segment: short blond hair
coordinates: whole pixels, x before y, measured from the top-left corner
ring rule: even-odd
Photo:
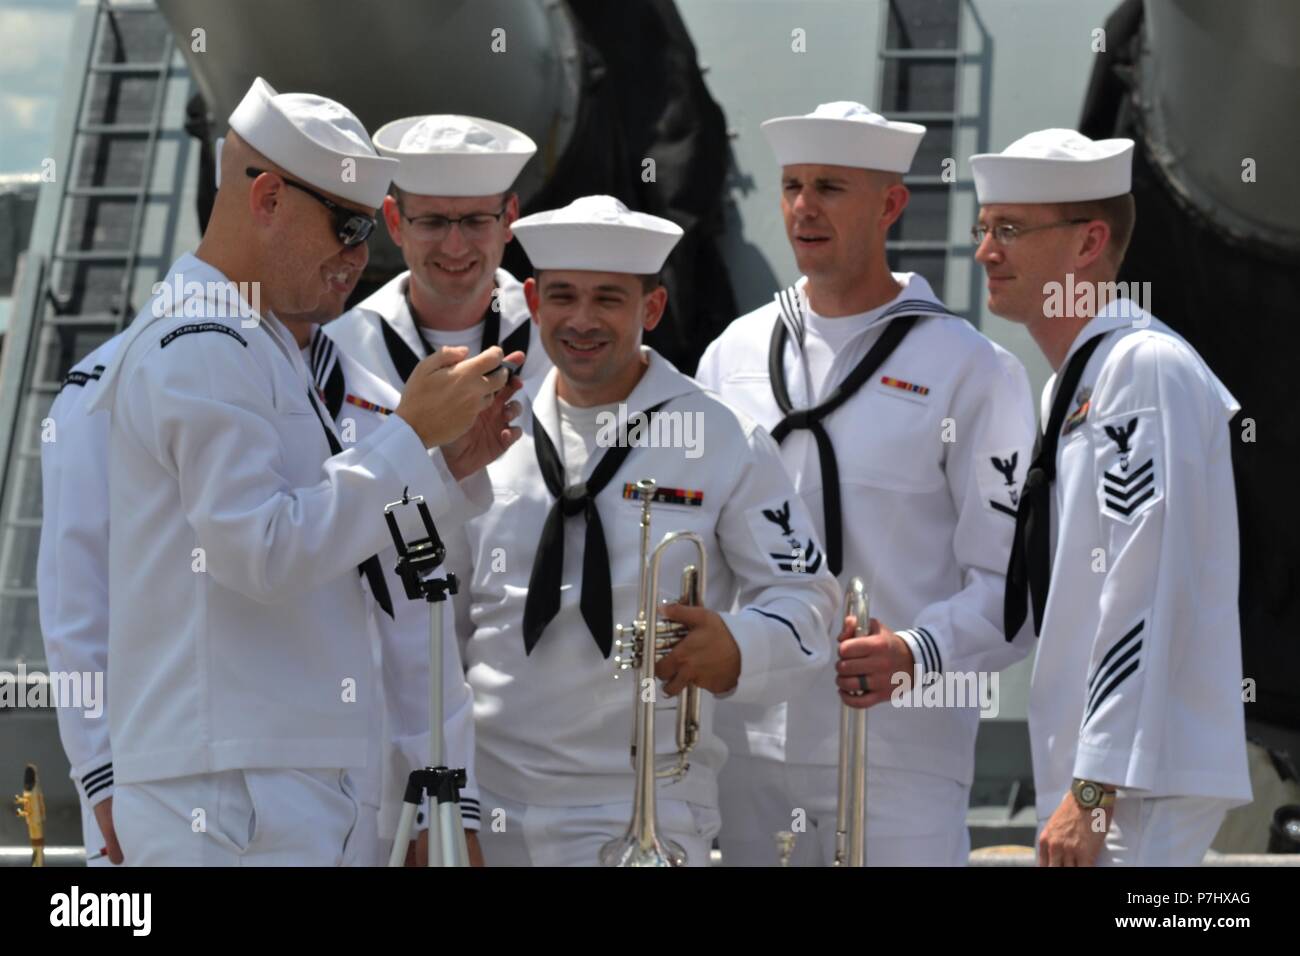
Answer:
[[[1107,223],[1110,231],[1108,258],[1117,269],[1123,260],[1132,237],[1136,219],[1135,203],[1131,192],[1099,200],[1063,203],[1057,205],[1062,219],[1100,220]]]

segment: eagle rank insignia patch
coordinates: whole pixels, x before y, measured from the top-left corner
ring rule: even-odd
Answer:
[[[1028,466],[1027,456],[1018,449],[1011,448],[987,452],[977,461],[978,479],[981,495],[986,507],[1015,519],[1019,505],[1020,496]]]
[[[1125,413],[1095,423],[1093,432],[1098,481],[1097,496],[1102,515],[1130,524],[1163,498],[1163,464],[1159,417],[1155,409]]]
[[[792,515],[793,511],[790,499],[777,499],[747,510],[746,516],[755,544],[766,559],[774,573],[789,574],[815,574],[821,567],[825,557],[811,528],[800,528]]]

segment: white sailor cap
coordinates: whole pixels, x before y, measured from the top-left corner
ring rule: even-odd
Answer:
[[[513,224],[512,229],[536,270],[557,269],[651,275],[659,272],[671,251],[683,235],[683,230],[669,220],[630,210],[616,198],[605,195],[580,197],[564,208],[540,212],[520,219]]]
[[[229,127],[253,148],[302,181],[332,195],[374,209],[381,204],[398,165],[395,160],[378,156],[363,125],[352,112],[337,102],[314,94],[302,93],[279,94],[259,76],[229,118]]]
[[[973,155],[970,159],[979,204],[1080,202],[1103,199],[1131,192],[1131,169],[1134,141],[1125,137],[1095,141],[1075,131],[1066,129],[1046,129],[1027,134],[1010,145],[1001,153]]]
[[[401,166],[393,178],[397,186],[414,194],[453,197],[487,196],[509,190],[524,166],[537,150],[535,142],[523,133],[507,125],[475,117],[450,114],[438,114],[403,118],[386,124],[374,136],[375,146],[382,155],[399,160]]]
[[[926,130],[921,124],[892,122],[860,103],[839,101],[819,105],[811,114],[770,119],[760,125],[781,166],[804,164],[836,165],[900,173],[907,173]]]

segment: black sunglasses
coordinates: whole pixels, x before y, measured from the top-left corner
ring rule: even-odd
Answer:
[[[365,243],[377,224],[374,218],[345,207],[305,185],[281,176],[285,183],[306,193],[324,205],[332,215],[337,238],[346,247],[353,247]],[[252,179],[270,171],[250,166],[246,168],[246,174]]]

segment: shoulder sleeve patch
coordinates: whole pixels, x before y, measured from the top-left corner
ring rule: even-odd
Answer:
[[[1098,479],[1097,496],[1101,514],[1105,517],[1131,524],[1141,515],[1163,499],[1163,442],[1158,412],[1152,408],[1136,412],[1128,412],[1097,421],[1092,425]]]
[[[1026,453],[1016,447],[982,452],[975,463],[978,486],[984,507],[1008,516],[1014,521],[1018,509],[1020,494],[1028,468],[1029,461]]]
[[[781,497],[748,509],[745,514],[756,547],[774,573],[786,575],[815,574],[823,565],[824,555],[812,527],[800,526],[805,520],[805,511],[793,508],[791,499]]]
[[[73,370],[66,377],[63,382],[61,387],[74,386],[84,387],[90,381],[99,379],[102,373],[88,373],[83,371]]]
[[[215,332],[227,335],[234,338],[244,347],[248,347],[248,342],[239,332],[219,322],[203,322],[201,323],[192,323],[180,326],[163,336],[160,347],[164,348],[174,340],[183,335],[211,332]]]

